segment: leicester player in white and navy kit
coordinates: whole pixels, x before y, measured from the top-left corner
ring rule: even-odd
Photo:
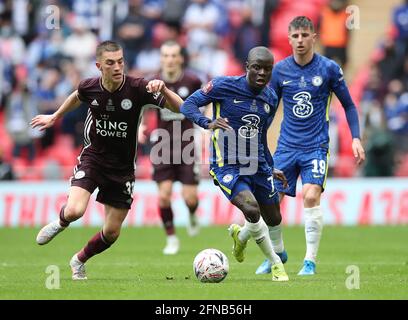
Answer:
[[[309,18],[301,16],[293,19],[289,26],[289,41],[293,50],[293,55],[276,64],[272,74],[271,86],[277,94],[279,100],[283,100],[283,119],[277,149],[273,157],[276,168],[283,171],[288,180],[288,185],[287,189],[277,181],[276,187],[280,194],[280,200],[285,194],[294,197],[296,193],[296,181],[301,176],[305,218],[306,253],[303,266],[298,275],[310,275],[315,274],[316,258],[322,231],[322,213],[320,207],[320,198],[326,183],[329,155],[329,108],[333,91],[340,101],[345,111],[349,127],[353,138],[352,149],[358,163],[362,162],[365,157],[363,148],[360,141],[358,114],[343,77],[343,73],[338,64],[331,60],[314,52],[313,45],[316,37],[313,24]],[[270,230],[271,239],[276,253],[284,250],[280,232],[280,225]],[[266,260],[255,273],[261,274],[270,272],[270,263]]]
[[[274,176],[285,181],[284,176],[279,171],[274,172],[273,167],[266,140],[266,133],[277,107],[277,97],[273,90],[267,87],[273,69],[273,55],[266,47],[255,47],[249,52],[246,67],[246,75],[235,77],[219,77],[211,81],[202,89],[198,90],[186,99],[180,110],[187,118],[203,128],[213,130],[211,147],[210,166],[210,173],[215,183],[232,203],[242,211],[245,217],[245,224],[243,228],[235,224],[230,226],[229,231],[234,241],[233,254],[238,262],[242,262],[244,258],[244,250],[251,235],[264,254],[272,263],[272,281],[287,281],[288,277],[284,269],[281,259],[273,250],[267,227],[279,225],[281,221],[278,196],[274,189]],[[199,111],[199,107],[209,104],[213,103],[213,120],[208,119]]]

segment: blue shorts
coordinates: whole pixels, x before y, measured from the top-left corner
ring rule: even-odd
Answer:
[[[276,189],[275,191],[272,167],[271,169],[267,164],[261,166],[255,175],[244,175],[240,174],[240,167],[235,165],[225,165],[222,167],[210,167],[210,174],[214,180],[214,184],[220,187],[225,196],[231,201],[238,193],[244,190],[248,190],[252,192],[259,204],[265,204],[267,205],[279,203],[279,197]]]
[[[329,156],[329,150],[325,148],[316,148],[318,149],[306,150],[283,150],[277,149],[273,156],[275,168],[283,171],[288,181],[288,188],[285,189],[280,181],[276,180],[275,186],[278,191],[293,197],[296,197],[296,185],[299,174],[301,177],[302,185],[307,184],[313,184],[320,185],[324,191],[327,176]]]

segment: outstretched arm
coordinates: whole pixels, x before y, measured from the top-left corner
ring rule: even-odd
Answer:
[[[80,106],[81,102],[78,97],[78,93],[76,89],[74,92],[70,94],[66,100],[63,103],[53,114],[49,115],[45,115],[41,114],[36,116],[31,120],[30,124],[33,128],[38,127],[41,131],[54,125],[55,121],[63,116],[64,114],[77,108]]]
[[[184,101],[183,101],[181,97],[174,92],[167,88],[165,84],[162,80],[158,80],[157,79],[149,81],[146,87],[147,91],[151,93],[161,93],[164,97],[166,100],[164,107],[174,112],[179,113],[180,113],[180,107]]]
[[[212,101],[203,94],[202,95],[201,90],[197,90],[197,91],[187,98],[181,107],[180,110],[185,116],[188,119],[199,126],[205,129],[215,130],[216,129],[223,129],[225,130],[232,129],[228,123],[228,119],[219,117],[214,120],[213,121],[201,113],[199,107],[207,105]]]

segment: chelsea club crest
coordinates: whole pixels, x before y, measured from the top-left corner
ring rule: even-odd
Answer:
[[[321,85],[323,81],[321,76],[316,76],[312,78],[312,84],[315,86],[319,86]]]
[[[265,112],[269,114],[270,112],[270,106],[266,103],[264,103],[264,108]]]

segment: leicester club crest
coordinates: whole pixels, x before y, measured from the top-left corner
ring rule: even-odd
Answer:
[[[121,105],[122,109],[127,110],[128,110],[132,107],[132,103],[130,99],[124,99],[121,101]]]

